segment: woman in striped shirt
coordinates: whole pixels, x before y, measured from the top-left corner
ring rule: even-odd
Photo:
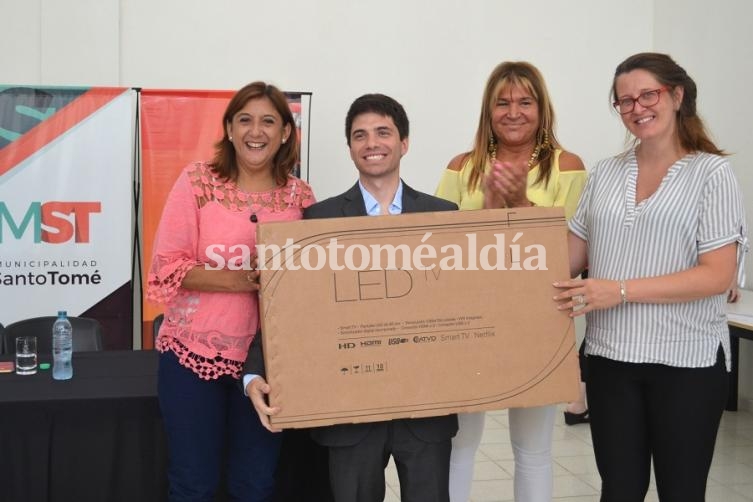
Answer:
[[[573,309],[572,316],[587,315],[586,346],[589,371],[587,384],[594,452],[602,481],[602,501],[643,501],[649,484],[652,458],[660,501],[702,502],[718,426],[726,400],[730,354],[724,300],[747,244],[744,211],[738,186],[725,154],[711,141],[696,111],[696,84],[667,54],[643,53],[629,57],[617,67],[612,86],[613,103],[628,131],[636,138],[633,149],[597,164],[591,171],[576,213],[570,221],[569,246],[572,278],[581,272],[588,262],[590,279],[556,282],[563,291],[555,297],[561,309]]]

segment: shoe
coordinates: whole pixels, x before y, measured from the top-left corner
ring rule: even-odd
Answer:
[[[584,412],[580,413],[573,413],[566,411],[564,413],[564,417],[566,425],[574,425],[586,423],[590,422],[589,410],[587,408]]]

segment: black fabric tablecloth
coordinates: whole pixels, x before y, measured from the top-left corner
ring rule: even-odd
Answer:
[[[51,370],[41,371],[31,377],[0,373],[0,502],[36,501],[161,501],[167,498],[167,457],[165,437],[157,400],[157,354],[153,351],[108,351],[92,353],[73,353],[74,378],[67,381],[52,381]],[[48,362],[49,356],[40,356],[40,362]],[[0,360],[10,360],[9,356],[1,356]]]

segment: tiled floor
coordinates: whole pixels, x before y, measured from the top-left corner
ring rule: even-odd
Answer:
[[[753,414],[743,411],[724,413],[718,436],[716,448],[707,486],[707,502],[753,502]],[[555,425],[553,445],[554,467],[554,502],[597,502],[599,498],[600,479],[594,461],[588,425],[566,426],[559,411]],[[512,477],[514,466],[509,440],[507,415],[505,411],[488,413],[482,443],[477,453],[471,502],[490,502],[513,501],[513,484]],[[385,502],[399,502],[399,485],[394,466],[391,462],[387,473],[388,487]],[[653,481],[645,502],[659,502]]]

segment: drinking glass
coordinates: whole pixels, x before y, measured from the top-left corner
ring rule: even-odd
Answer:
[[[16,374],[21,375],[31,375],[37,373],[37,338],[34,336],[23,336],[16,338],[16,359],[15,357]]]

